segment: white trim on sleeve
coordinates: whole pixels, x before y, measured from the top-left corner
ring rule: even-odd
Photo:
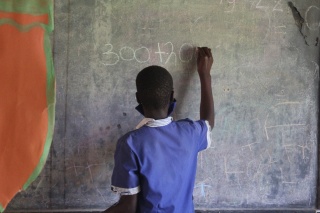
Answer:
[[[206,126],[207,124],[207,130],[208,128],[207,133],[207,145],[206,149],[210,148],[211,144],[211,127],[208,121],[206,120],[205,119]]]
[[[124,188],[118,187],[111,185],[111,190],[116,193],[122,195],[132,195],[136,194],[140,192],[140,186],[138,186],[134,188]]]

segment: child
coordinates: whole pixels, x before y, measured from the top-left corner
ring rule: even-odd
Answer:
[[[138,126],[137,129],[126,134],[120,138],[117,144],[115,155],[115,165],[112,177],[112,190],[121,195],[119,202],[115,204],[105,211],[107,213],[118,212],[116,213],[144,212],[187,213],[194,212],[193,198],[192,197],[195,179],[198,152],[207,148],[210,146],[210,133],[211,129],[214,125],[214,108],[211,84],[211,77],[210,72],[213,61],[211,51],[208,47],[197,48],[197,68],[201,84],[200,121],[194,121],[186,119],[175,121],[169,116],[174,107],[175,101],[173,97],[173,81],[171,76],[167,70],[158,66],[151,66],[144,69],[137,75],[136,82],[137,90],[136,97],[139,104],[137,108],[145,117]]]

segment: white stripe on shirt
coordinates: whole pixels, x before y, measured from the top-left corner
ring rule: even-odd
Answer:
[[[156,120],[151,118],[144,118],[136,127],[136,129],[138,129],[145,125],[151,127],[158,127],[165,126],[171,123],[173,119],[173,118],[169,116],[170,117],[168,117],[164,119],[160,119]]]
[[[112,191],[118,193],[116,194],[125,195],[132,195],[137,194],[139,193],[141,189],[140,190],[140,186],[138,186],[134,188],[125,188],[117,187],[112,185],[111,188]]]
[[[210,148],[211,144],[211,127],[208,121],[206,120],[205,119],[206,126],[207,124],[207,130],[208,128],[207,133],[207,145],[206,149]]]
[[[151,118],[144,118],[136,127],[136,129],[138,129],[145,125],[151,127],[158,127],[165,126],[169,124],[173,121],[173,118],[170,116],[164,119],[160,119],[156,120]],[[211,127],[208,121],[206,119],[205,122],[207,126],[207,145],[206,149],[210,148],[211,144]]]

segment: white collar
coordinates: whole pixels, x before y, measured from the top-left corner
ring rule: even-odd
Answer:
[[[142,119],[142,120],[136,127],[136,129],[138,129],[145,125],[149,127],[159,127],[167,125],[171,123],[173,119],[173,118],[169,116],[170,117],[164,118],[166,119],[161,119],[157,120],[150,118],[146,118]]]

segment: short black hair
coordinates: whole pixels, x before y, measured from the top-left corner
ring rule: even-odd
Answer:
[[[168,106],[173,89],[173,80],[171,75],[165,68],[158,66],[154,65],[145,68],[139,72],[136,79],[136,83],[137,91],[139,95],[139,100],[146,108],[153,109],[162,109]]]

